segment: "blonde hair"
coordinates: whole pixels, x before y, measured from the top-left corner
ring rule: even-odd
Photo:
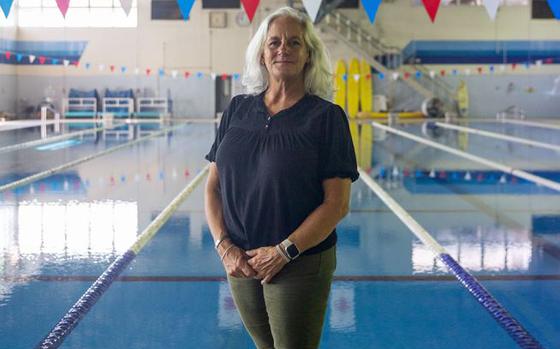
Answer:
[[[245,65],[242,82],[249,94],[258,94],[264,91],[268,86],[268,73],[265,67],[261,63],[261,59],[264,49],[264,44],[270,25],[275,18],[282,17],[288,17],[296,19],[302,26],[303,30],[303,38],[309,53],[309,60],[304,71],[304,78],[305,90],[307,93],[314,94],[325,99],[331,99],[333,91],[332,80],[332,75],[328,53],[323,43],[318,36],[311,21],[308,16],[290,7],[282,7],[266,17],[260,25],[257,31],[251,40],[248,46],[245,57]]]

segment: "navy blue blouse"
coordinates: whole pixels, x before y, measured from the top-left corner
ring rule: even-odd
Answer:
[[[306,95],[291,107],[283,110],[271,117],[266,109],[263,93],[256,95],[239,95],[234,97],[223,114],[214,143],[205,158],[216,163],[218,169],[224,221],[229,236],[236,245],[246,250],[278,244],[286,238],[323,202],[324,194],[322,183],[324,179],[336,177],[349,178],[354,181],[358,178],[357,165],[346,114],[339,106],[313,95]],[[325,250],[336,244],[336,228],[323,242],[303,253],[314,254]]]

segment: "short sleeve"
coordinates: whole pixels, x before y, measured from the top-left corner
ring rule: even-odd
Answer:
[[[222,115],[219,127],[214,141],[209,152],[205,155],[205,159],[211,162],[216,162],[216,156],[217,150],[227,131],[230,122],[231,116],[236,108],[235,107],[236,101],[236,97],[234,97],[224,111]]]
[[[319,153],[320,159],[320,176],[322,180],[324,179],[337,177],[342,178],[350,178],[353,182],[357,180],[359,176],[354,146],[351,137],[348,118],[343,110],[337,105],[333,105],[325,117],[322,135],[321,149]]]

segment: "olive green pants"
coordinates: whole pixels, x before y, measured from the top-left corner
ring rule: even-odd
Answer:
[[[272,280],[269,284],[261,285],[259,280],[248,278],[240,278],[228,276],[229,283],[235,303],[245,326],[256,345],[260,349],[297,349],[318,348],[321,336],[327,303],[334,271],[336,267],[336,246],[323,252],[307,256],[302,256],[287,264]]]

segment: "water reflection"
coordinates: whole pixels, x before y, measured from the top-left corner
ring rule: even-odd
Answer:
[[[0,303],[16,284],[25,282],[25,276],[39,274],[45,265],[58,265],[64,269],[68,261],[82,259],[91,261],[91,258],[104,260],[126,251],[135,240],[138,228],[138,208],[136,202],[107,200],[103,201],[84,202],[72,201],[67,202],[57,201],[51,202],[23,201],[18,203],[0,205],[0,275],[3,279],[0,283]]]
[[[333,283],[331,290],[330,301],[330,309],[331,311],[329,319],[329,323],[330,329],[334,332],[356,332],[355,297],[355,283],[343,282],[340,283]]]
[[[466,269],[477,272],[482,271],[494,272],[517,271],[527,271],[532,258],[532,249],[531,232],[527,230],[514,230],[491,226],[479,226],[472,227],[457,227],[431,232],[434,237],[448,252],[454,258]],[[447,272],[447,268],[435,257],[431,250],[418,240],[414,239],[412,243],[412,264],[414,273],[434,273]]]

